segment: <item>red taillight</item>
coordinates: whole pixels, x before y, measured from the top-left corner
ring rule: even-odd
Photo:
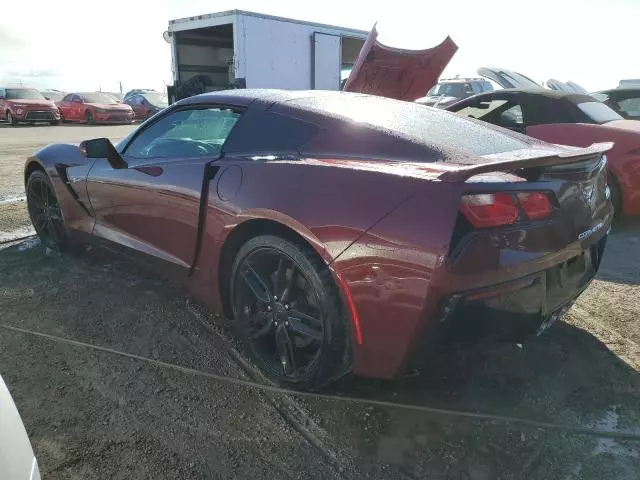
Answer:
[[[487,193],[483,194],[463,195],[461,205],[461,211],[474,227],[481,228],[494,227],[514,223],[518,218],[519,214],[517,205],[512,195],[505,193]]]
[[[522,192],[515,195],[508,193],[488,193],[463,195],[460,210],[470,223],[477,228],[487,228],[512,224],[520,219],[520,206],[525,213],[528,220],[542,220],[550,217],[552,210],[552,205],[548,194],[541,192]]]
[[[539,192],[533,192],[529,193],[519,193],[517,196],[520,204],[530,220],[541,220],[549,217],[551,213],[552,207],[551,203],[547,194]]]

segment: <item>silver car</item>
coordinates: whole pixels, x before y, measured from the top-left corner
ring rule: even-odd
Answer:
[[[40,474],[37,462],[25,428],[15,404],[6,385],[0,376],[0,480],[40,480]]]

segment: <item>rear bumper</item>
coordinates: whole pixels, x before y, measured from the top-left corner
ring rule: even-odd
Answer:
[[[442,301],[436,321],[439,338],[445,342],[476,342],[482,340],[499,340],[521,342],[536,334],[540,334],[568,311],[575,300],[587,287],[598,271],[607,240],[607,234],[582,253],[548,269],[520,279],[475,290],[461,292],[447,297]],[[416,351],[413,363],[419,364],[420,351]]]

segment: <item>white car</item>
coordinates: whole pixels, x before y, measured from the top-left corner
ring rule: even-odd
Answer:
[[[0,376],[0,480],[40,480],[40,474],[37,462],[25,428],[15,404],[6,385]]]

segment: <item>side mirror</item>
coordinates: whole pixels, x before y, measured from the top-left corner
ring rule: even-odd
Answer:
[[[106,158],[113,169],[123,169],[128,168],[128,165],[120,155],[108,138],[98,138],[81,142],[79,146],[80,153],[87,158]]]

